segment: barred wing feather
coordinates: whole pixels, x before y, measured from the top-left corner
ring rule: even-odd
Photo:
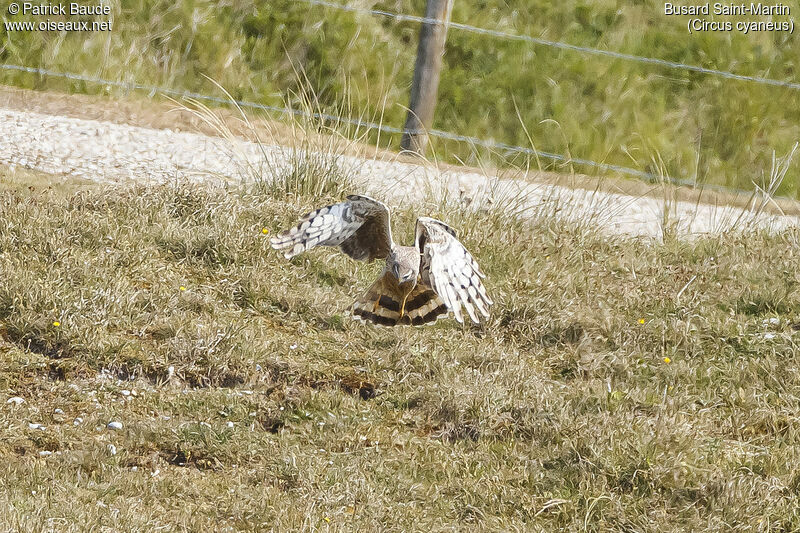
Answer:
[[[485,318],[489,318],[489,307],[494,303],[489,297],[481,280],[485,277],[476,261],[457,238],[454,230],[442,222],[432,218],[421,217],[417,220],[416,231],[416,245],[421,254],[420,275],[425,283],[431,286],[454,315],[458,322],[463,322],[462,306],[466,311],[469,317],[476,324],[480,323],[480,315]]]
[[[370,261],[387,257],[392,247],[392,240],[390,228],[389,210],[385,204],[365,196],[349,195],[346,201],[321,208],[303,216],[296,226],[279,234],[270,240],[271,247],[284,252],[284,256],[288,259],[316,246],[339,246],[344,253],[357,260],[366,260]]]

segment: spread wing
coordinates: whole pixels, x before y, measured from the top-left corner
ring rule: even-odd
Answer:
[[[421,254],[420,275],[425,283],[432,287],[448,308],[452,310],[457,321],[463,323],[462,305],[466,310],[473,323],[480,323],[479,312],[485,319],[489,317],[489,307],[492,303],[481,280],[484,276],[475,260],[457,238],[454,230],[442,222],[432,218],[420,217],[416,225],[416,245]]]
[[[392,248],[389,210],[385,204],[365,196],[348,195],[346,201],[321,208],[305,215],[296,226],[273,237],[270,242],[274,249],[283,251],[287,259],[299,254],[315,246],[339,246],[344,253],[357,260],[372,260],[378,258],[386,258]]]

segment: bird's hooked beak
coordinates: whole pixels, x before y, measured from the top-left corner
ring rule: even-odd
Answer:
[[[409,271],[409,272],[403,275],[400,279],[400,281],[404,283],[410,281],[412,281],[414,277],[414,273],[413,271]]]

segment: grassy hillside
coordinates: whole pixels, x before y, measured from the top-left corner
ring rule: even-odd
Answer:
[[[77,183],[48,190],[46,176],[0,174],[0,425],[0,530],[212,530],[439,531],[457,529],[549,531],[665,531],[796,530],[799,526],[800,383],[797,336],[800,302],[797,260],[799,233],[732,235],[662,245],[608,237],[544,216],[525,225],[487,213],[471,217],[432,204],[423,210],[453,223],[486,272],[489,290],[498,304],[485,328],[461,327],[449,319],[429,328],[380,329],[352,322],[344,311],[378,269],[321,249],[287,262],[268,247],[268,236],[326,198],[299,197],[288,205],[264,193],[184,186],[104,190]],[[409,236],[417,212],[401,209],[394,217],[395,234]]]
[[[435,127],[460,133],[549,151],[707,182],[749,188],[768,172],[773,149],[782,156],[800,137],[800,92],[514,42],[450,30]],[[204,75],[216,79],[235,96],[264,103],[297,105],[298,69],[306,73],[302,85],[317,94],[321,108],[402,126],[419,25],[347,13],[287,0],[260,2],[185,0],[127,0],[115,3],[114,31],[107,33],[0,33],[0,60],[121,80],[220,94]],[[537,0],[488,0],[480,3],[456,2],[452,20],[587,46],[683,62],[750,75],[795,81],[800,51],[792,36],[785,33],[687,33],[685,17],[664,17],[663,2],[567,1],[554,3]],[[0,81],[26,87],[96,93],[114,89],[14,72],[0,72]],[[424,1],[399,0],[361,5],[414,14],[424,13]],[[439,157],[475,160],[469,146],[436,142]],[[793,168],[779,193],[796,196],[798,172]]]

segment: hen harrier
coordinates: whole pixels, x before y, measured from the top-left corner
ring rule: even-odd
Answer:
[[[381,275],[353,305],[353,315],[359,319],[386,326],[402,324],[420,325],[433,322],[452,311],[457,321],[463,322],[462,305],[473,323],[480,324],[479,314],[488,319],[492,303],[481,280],[484,276],[475,260],[458,239],[454,230],[442,222],[433,218],[419,217],[416,223],[415,246],[398,246],[392,241],[389,210],[386,205],[367,196],[349,195],[345,201],[316,210],[302,217],[298,225],[272,238],[271,245],[288,259],[316,246],[339,246],[344,253],[357,260],[385,259],[386,263]]]

